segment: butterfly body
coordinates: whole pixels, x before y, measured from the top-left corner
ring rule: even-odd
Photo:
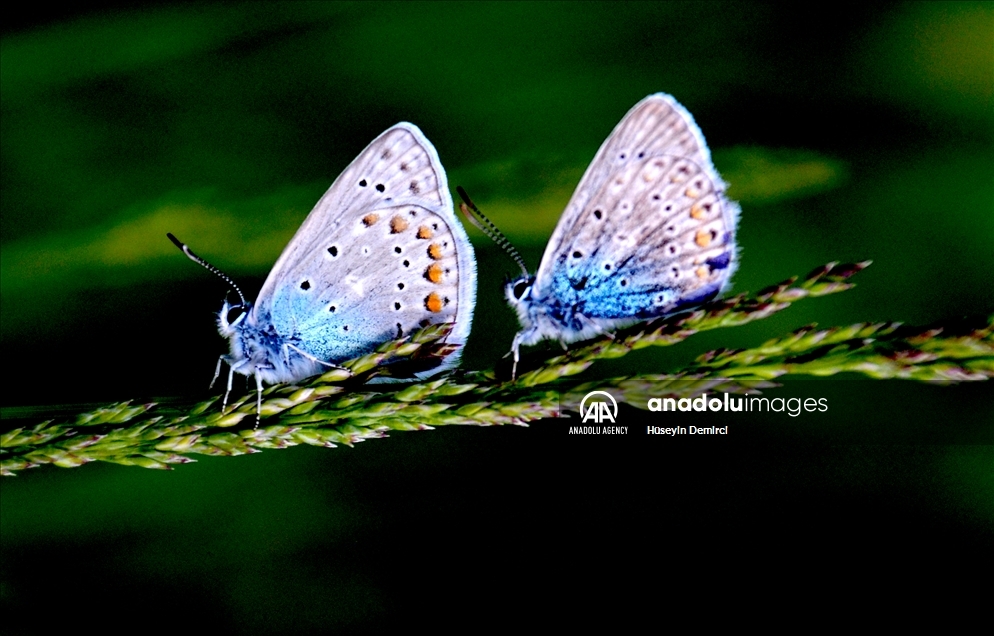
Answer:
[[[379,345],[430,324],[452,323],[445,342],[454,346],[434,367],[414,373],[413,378],[427,377],[456,365],[470,330],[476,294],[476,265],[472,245],[454,214],[446,176],[433,146],[415,125],[400,122],[379,136],[338,177],[299,228],[270,272],[255,303],[224,304],[218,316],[219,333],[230,340],[230,353],[221,359],[229,364],[229,392],[233,373],[254,377],[261,393],[262,383],[295,382],[377,349]]]
[[[713,167],[706,144],[691,115],[670,96],[657,93],[646,98],[631,109],[600,148],[573,195],[550,240],[536,276],[519,278],[506,285],[505,294],[523,326],[512,346],[517,361],[519,348],[551,337],[565,343],[585,339],[641,320],[666,315],[708,300],[726,289],[738,261],[734,238],[739,208],[724,197],[725,185]]]
[[[302,344],[312,351],[316,350],[313,343],[306,344],[301,332],[280,333],[273,324],[272,317],[268,315],[257,317],[251,305],[244,307],[247,311],[229,324],[227,317],[232,307],[226,302],[219,317],[219,333],[230,340],[230,354],[223,357],[233,372],[256,377],[262,382],[268,384],[291,382],[317,374],[325,368],[314,359],[337,359],[313,354],[314,360],[300,353]]]

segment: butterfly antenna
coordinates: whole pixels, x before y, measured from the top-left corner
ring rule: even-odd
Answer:
[[[457,192],[464,201],[460,205],[460,209],[468,220],[485,234],[508,254],[517,264],[525,276],[530,275],[520,254],[501,231],[475,205],[461,186],[457,186]]]
[[[220,270],[192,252],[187,245],[178,240],[173,234],[167,232],[167,237],[189,258],[221,278],[229,284],[236,292],[239,296],[241,301],[241,306],[247,306],[248,304],[240,289],[234,281],[226,274]]]

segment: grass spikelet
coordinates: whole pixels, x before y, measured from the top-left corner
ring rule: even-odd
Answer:
[[[427,381],[396,384],[364,384],[380,375],[398,375],[406,362],[429,363],[453,350],[444,340],[452,326],[434,325],[379,347],[375,352],[348,362],[300,385],[277,385],[264,391],[261,422],[256,421],[255,393],[243,397],[222,414],[217,398],[189,405],[122,402],[79,413],[65,421],[48,420],[0,433],[0,475],[9,476],[43,464],[74,468],[95,460],[163,470],[194,461],[193,455],[235,456],[304,444],[331,448],[384,437],[391,431],[418,431],[453,425],[489,426],[519,425],[560,415],[560,404],[581,397],[594,388],[609,388],[630,405],[645,404],[649,397],[687,398],[710,392],[753,394],[778,386],[772,381],[787,374],[829,376],[849,371],[873,378],[952,383],[986,380],[994,376],[994,314],[984,324],[965,327],[947,324],[916,328],[895,323],[864,323],[824,328],[812,324],[748,349],[723,349],[703,353],[687,368],[668,374],[642,374],[587,383],[571,379],[602,359],[617,358],[644,347],[673,345],[706,330],[733,327],[766,318],[805,298],[828,295],[853,288],[850,278],[870,265],[866,262],[846,264],[828,263],[801,279],[791,278],[756,293],[717,300],[685,313],[636,324],[573,346],[566,352],[543,360],[533,355],[522,358],[519,378],[509,382],[505,360],[494,370],[454,373]]]

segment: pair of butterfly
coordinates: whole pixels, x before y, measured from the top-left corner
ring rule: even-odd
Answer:
[[[169,238],[191,258],[225,279],[240,295],[237,305],[225,302],[218,318],[220,333],[230,340],[230,354],[219,359],[215,381],[224,360],[230,367],[225,405],[234,373],[255,377],[260,410],[262,385],[298,381],[373,350],[380,344],[429,324],[453,323],[445,342],[454,345],[435,368],[413,374],[420,379],[455,366],[470,331],[476,295],[476,264],[473,248],[455,215],[445,173],[435,149],[415,125],[400,122],[376,138],[343,172],[309,214],[272,269],[254,305],[248,303],[234,282],[191,252],[170,233]],[[691,115],[671,95],[650,95],[634,106],[605,141],[580,182],[558,224],[535,276],[526,273],[506,285],[505,294],[523,326],[511,344],[516,371],[520,347],[552,338],[565,343],[585,339],[641,320],[665,315],[708,300],[726,289],[736,265],[735,232],[739,208],[723,196],[725,186],[714,168],[705,141]]]

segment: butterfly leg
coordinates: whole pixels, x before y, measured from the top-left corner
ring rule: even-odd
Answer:
[[[229,373],[226,391],[223,399],[222,408],[222,414],[226,411],[227,400],[232,389],[233,383],[234,368],[229,366]]]
[[[222,354],[219,358],[216,366],[215,373],[210,383],[209,388],[213,387],[219,376],[221,368],[222,362],[224,362],[227,356]]]
[[[223,355],[219,357],[216,367],[215,373],[208,388],[212,388],[216,382],[220,374],[222,362],[228,362],[229,366],[229,374],[226,391],[222,403],[222,413],[225,412],[228,397],[232,389],[234,370],[227,355]]]
[[[256,372],[255,377],[257,388],[257,420],[256,424],[254,428],[258,428],[259,424],[261,421],[261,407],[263,388],[262,380],[260,375]]]
[[[519,351],[522,333],[520,332],[515,335],[512,344],[513,361],[512,370],[512,375],[511,379],[512,381],[516,379],[516,368],[520,358]]]

